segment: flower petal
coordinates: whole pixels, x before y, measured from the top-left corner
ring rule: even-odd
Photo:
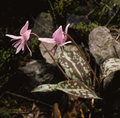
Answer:
[[[72,43],[72,41],[68,41],[63,43],[59,46],[63,46],[69,43]]]
[[[70,24],[68,24],[65,29],[65,34],[67,34],[68,30],[68,28]],[[64,40],[65,42],[67,39],[67,35],[65,35]]]
[[[23,47],[24,45],[25,47],[25,41],[21,42],[21,43],[18,47],[16,53],[16,54],[20,52],[20,51]]]
[[[20,39],[21,37],[22,36],[18,36],[7,34],[6,35],[6,36],[12,38],[14,40]]]
[[[30,56],[32,56],[32,52],[29,47],[27,43],[26,44],[26,45],[30,53]]]
[[[53,33],[53,36],[54,38],[56,34],[61,27],[62,29],[62,26],[58,26],[60,27]]]
[[[53,39],[60,44],[62,44],[63,40],[63,35],[62,26],[61,26],[54,32],[53,37]]]
[[[22,35],[27,31],[29,23],[29,21],[27,21],[25,25],[24,25],[20,31],[20,35]]]
[[[52,38],[38,38],[38,40],[39,40],[46,43],[55,43],[56,41]]]
[[[23,38],[27,41],[28,40],[30,36],[31,30],[27,30],[23,35],[22,33]]]
[[[15,48],[19,45],[21,44],[21,40],[19,40],[17,41],[12,44]]]
[[[62,26],[58,26],[60,27],[53,33],[52,37],[55,37],[56,33],[61,29],[62,29]]]

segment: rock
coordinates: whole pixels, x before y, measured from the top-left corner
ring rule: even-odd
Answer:
[[[43,61],[38,60],[34,60],[28,63],[27,64],[26,66],[18,68],[27,76],[27,79],[26,80],[28,81],[27,85],[28,83],[31,87],[31,89],[32,89],[38,86],[39,85],[43,84],[58,83],[61,79],[62,81],[61,77],[64,78],[62,75],[56,78],[56,74],[58,74],[58,71],[60,75],[61,74],[55,66],[54,66]]]
[[[100,65],[106,60],[110,58],[120,58],[120,43],[115,40],[111,35],[109,29],[108,29],[105,27],[99,26],[99,27],[90,32],[89,37],[89,47],[90,51],[95,59],[97,64]]]
[[[89,47],[90,51],[95,59],[97,64],[100,66],[101,73],[100,78],[101,83],[100,92],[101,97],[105,100],[104,106],[103,110],[104,108],[105,117],[109,117],[110,118],[114,114],[118,115],[120,111],[118,110],[120,105],[120,95],[119,97],[120,92],[119,88],[120,88],[119,80],[120,74],[120,43],[115,40],[111,35],[109,29],[106,27],[99,26],[99,27],[90,32],[89,37]],[[102,79],[101,77],[102,75]]]
[[[71,28],[73,28],[79,26],[79,25],[81,21],[83,24],[89,25],[90,23],[90,19],[89,21],[86,17],[82,16],[79,16],[74,14],[70,14],[68,12],[67,16],[67,20],[66,18],[67,25],[69,22],[71,24],[70,27]]]
[[[101,72],[100,78],[101,84],[101,95],[107,103],[113,102],[116,97],[116,94],[119,88],[120,88],[120,84],[118,84],[120,73],[120,64],[119,66],[120,59],[119,61],[120,53],[120,43],[115,40],[111,35],[109,29],[108,29],[105,27],[99,26],[99,27],[90,32],[89,37],[89,47],[90,51],[95,59],[97,64],[100,66]],[[101,77],[102,75],[102,79]],[[114,93],[114,97],[113,95]]]
[[[53,102],[61,100],[60,98],[61,98],[63,93],[62,92],[58,92],[44,93],[31,93],[32,90],[39,85],[44,84],[54,84],[66,79],[64,78],[63,74],[57,69],[58,68],[54,66],[43,61],[36,60],[32,60],[34,61],[29,62],[26,66],[22,67],[19,68],[22,73],[24,80],[23,86],[28,93],[32,95],[32,96],[45,102],[46,100],[47,104],[49,101],[52,105]]]
[[[43,12],[42,11],[34,21],[34,26],[33,24],[32,32],[36,33],[39,37],[47,38],[51,38],[53,33],[55,30],[54,26],[53,25],[53,21],[52,17],[50,13]],[[44,47],[42,46],[43,47],[39,46],[41,47],[40,49],[38,45],[34,50],[33,48],[33,56],[31,57],[35,57],[33,59],[41,60],[45,60],[45,59],[49,60],[49,58],[51,59],[48,55],[47,57],[48,53],[45,53],[45,54],[47,56],[42,55],[44,54],[43,51],[45,50],[46,51]],[[34,40],[36,40],[34,35],[31,35],[31,41],[32,39],[34,43]],[[49,44],[46,44],[48,48],[49,48]],[[38,43],[40,42],[39,40]],[[47,62],[49,62],[48,60]]]
[[[31,87],[31,89],[36,87],[37,86],[41,84],[46,83],[46,84],[51,82],[54,77],[54,68],[53,66],[42,61],[38,61],[34,60],[26,64],[26,66],[22,67],[20,67],[20,70],[29,78],[28,81]]]
[[[73,14],[69,14],[68,12],[66,19],[66,24],[70,23],[69,30],[68,34],[72,37],[77,44],[81,44],[81,42],[87,47],[88,47],[88,43],[87,42],[88,38],[86,38],[87,36],[83,34],[87,31],[85,31],[83,29],[83,31],[79,28],[82,28],[81,24],[81,22],[83,26],[86,25],[86,26],[90,25],[91,21],[89,19],[82,15],[80,16]]]
[[[37,18],[35,19],[33,29],[32,27],[32,32],[36,33],[39,37],[44,37],[51,38],[53,33],[55,30],[55,29],[53,25],[53,21],[52,17],[50,13],[41,12]]]
[[[84,15],[88,15],[91,10],[94,9],[95,6],[90,4],[91,5],[84,6],[80,6],[77,8],[80,14],[86,16]]]
[[[39,37],[43,38],[47,37],[45,38],[51,38],[53,33],[55,30],[54,26],[53,25],[53,21],[52,17],[50,13],[41,12],[39,16],[35,19],[34,25],[32,29],[32,32],[36,33]],[[44,58],[49,63],[53,63],[52,59],[51,58],[48,53],[47,53],[45,48],[44,48],[42,44],[39,45],[40,52]],[[51,47],[55,44],[49,44],[45,43],[46,47],[50,50],[53,48]]]
[[[53,64],[54,62],[46,50],[42,44],[40,44],[39,47],[42,55],[45,59],[47,63]],[[52,49],[55,44],[44,43],[47,48],[53,56],[56,61],[57,61],[57,51],[55,55],[53,55],[53,53],[51,51]]]
[[[41,53],[46,60],[47,63],[53,64],[54,62],[50,56],[49,55],[45,48],[44,48],[42,44],[40,44],[40,47],[39,45],[41,52]],[[79,53],[78,49],[76,48],[77,47],[72,44],[68,44],[70,45],[65,45],[65,47],[72,51],[74,51],[78,53]],[[52,51],[51,50],[55,44],[51,44],[45,43],[46,46],[50,52]],[[57,61],[58,58],[57,57],[58,49],[55,55],[54,55],[51,53],[53,56],[56,61]]]
[[[51,13],[43,13],[43,12],[37,17],[39,18],[36,18],[33,29],[32,28],[32,32],[35,32],[39,37],[43,37],[44,39],[44,37],[51,38],[53,33],[54,33],[55,29],[53,25],[53,20],[51,15],[49,14]],[[68,13],[67,22],[77,25],[79,25],[79,22],[87,23],[90,21],[84,19],[86,19],[86,18],[82,16],[81,17],[71,14],[73,15],[69,14]],[[49,55],[45,48],[44,48],[42,44],[39,45],[39,46],[41,54],[44,58],[45,60],[46,58],[46,62],[51,64],[54,63],[52,59]],[[51,52],[51,50],[55,44],[50,44],[44,43],[50,52]],[[68,45],[67,47],[72,50],[75,46],[71,45]],[[57,51],[56,54],[55,53],[54,57],[57,62]],[[71,24],[70,27],[72,26]],[[75,20],[76,18],[76,22]]]

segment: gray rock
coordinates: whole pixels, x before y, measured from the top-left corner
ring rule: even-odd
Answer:
[[[64,78],[63,74],[56,68],[58,67],[54,67],[54,66],[43,61],[36,60],[32,60],[34,61],[29,62],[26,66],[18,68],[20,69],[20,70],[23,74],[22,73],[22,78],[24,78],[23,88],[28,92],[26,93],[28,93],[34,97],[41,100],[45,102],[51,102],[51,103],[56,101],[57,100],[59,101],[62,96],[62,94],[58,92],[54,93],[55,92],[48,93],[50,92],[44,93],[31,93],[31,91],[39,85],[44,84],[54,84],[66,79]]]
[[[111,58],[120,58],[120,43],[115,40],[111,35],[109,29],[108,29],[105,27],[99,26],[99,27],[90,32],[89,37],[89,48],[91,53],[95,59],[97,64],[98,64],[100,67],[102,63]],[[118,83],[120,74],[120,70],[116,70],[118,71],[114,71],[109,74],[104,78],[101,81],[101,94],[105,101],[106,100],[108,102],[115,102],[114,99],[116,98],[117,94],[116,94],[118,90],[119,87],[120,89],[120,85]],[[106,70],[102,71],[105,72],[109,70],[109,69],[105,71]],[[113,95],[114,93],[114,97]]]
[[[53,64],[54,62],[46,50],[42,44],[40,44],[39,47],[42,55],[45,59],[47,63]],[[57,51],[54,56],[53,53],[51,51],[53,47],[55,44],[44,43],[47,48],[53,56],[56,61],[57,61]],[[53,50],[53,52],[54,52],[54,51]]]
[[[46,38],[51,38],[52,37],[52,35],[55,30],[54,26],[53,26],[53,20],[52,17],[50,13],[41,12],[36,19],[34,20],[34,25],[32,29],[32,32],[36,33],[39,37],[44,38],[46,37]],[[46,51],[45,48],[43,46],[42,47],[40,46],[41,48],[38,47],[38,51],[35,51],[35,54],[36,52],[40,53],[41,55],[40,55],[40,58],[37,58],[37,59],[42,59],[42,57],[46,57],[45,59],[49,60],[49,56],[48,53],[45,53],[45,55],[48,55],[47,57],[46,56],[44,56],[44,53],[42,52]],[[31,35],[31,40],[34,40],[34,38],[35,36]],[[49,48],[49,44],[46,44],[48,49]],[[39,55],[39,54],[36,54]],[[46,61],[49,62],[49,61]],[[36,55],[35,55],[36,56]],[[36,58],[35,58],[36,59]],[[50,59],[51,59],[51,58]]]
[[[35,88],[37,86],[45,83],[46,84],[59,82],[60,80],[58,79],[60,79],[58,76],[56,80],[55,77],[55,76],[57,72],[56,66],[55,68],[54,66],[43,61],[35,60],[32,61],[26,64],[26,66],[18,68],[27,76],[27,79],[28,83],[31,87],[31,89]]]
[[[94,9],[94,5],[90,5],[92,4],[85,6],[80,6],[77,8],[80,14],[86,16],[84,15],[88,15],[91,10]]]
[[[45,37],[49,38],[53,36],[52,35],[55,30],[54,26],[53,25],[53,21],[52,17],[50,13],[41,12],[39,16],[35,19],[33,29],[32,27],[32,32],[36,33],[39,37]]]
[[[90,24],[90,20],[83,16],[79,16],[74,14],[69,14],[68,12],[66,20],[67,24],[70,23],[71,24],[70,27],[71,28],[77,27],[80,23],[81,22],[84,24],[89,25]]]
[[[108,29],[105,27],[99,26],[99,27],[90,32],[89,37],[89,47],[90,51],[95,59],[97,64],[100,65],[106,60],[110,58],[119,58],[120,56],[120,43],[115,40],[111,35],[109,29]]]
[[[54,62],[46,50],[41,43],[40,46],[39,45],[41,52],[41,53],[46,60],[47,63],[53,64]],[[70,44],[68,45],[66,45],[64,46],[72,51],[74,51],[78,52],[78,50],[74,45]],[[45,43],[46,46],[50,52],[52,51],[51,50],[55,44],[51,44]],[[51,53],[53,56],[56,61],[57,61],[58,58],[57,57],[58,49],[55,54],[54,56],[52,53]]]

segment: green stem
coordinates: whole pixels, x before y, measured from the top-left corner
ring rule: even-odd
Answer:
[[[100,87],[100,83],[96,75],[90,65],[86,58],[79,47],[76,43],[72,38],[72,37],[65,33],[63,33],[63,34],[68,36],[72,42],[77,48],[84,59],[92,72],[96,80],[99,87]]]
[[[70,80],[66,74],[59,65],[55,60],[54,58],[49,51],[43,42],[41,42],[44,47],[54,62],[60,70],[64,75],[66,78],[66,79]],[[39,36],[37,34],[33,33],[30,34],[37,36],[35,37],[39,38]]]

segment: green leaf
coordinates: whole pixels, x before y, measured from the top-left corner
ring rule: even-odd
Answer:
[[[91,72],[89,67],[86,62],[82,57],[82,56],[74,52],[69,50],[66,48],[64,48],[63,52],[61,51],[59,51],[58,56],[58,61],[66,73],[68,77],[72,79],[73,80],[78,80],[83,82],[88,86],[91,88],[92,84],[91,77]]]
[[[111,74],[113,72],[120,70],[120,59],[115,58],[111,58],[107,60],[102,64],[101,63],[100,70],[101,68],[100,80],[101,80],[107,77],[107,75],[108,77],[110,73]]]
[[[49,92],[57,90],[59,90],[71,95],[82,98],[87,99],[102,99],[98,97],[94,92],[95,91],[93,91],[84,84],[83,82],[74,80],[67,80],[65,81],[60,82],[57,84],[47,84],[41,85],[37,87],[33,90],[31,91],[34,92]]]

